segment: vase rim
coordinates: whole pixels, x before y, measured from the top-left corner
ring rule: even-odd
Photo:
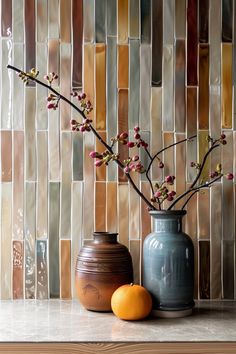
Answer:
[[[166,216],[170,215],[175,216],[181,216],[186,215],[187,211],[185,210],[179,209],[181,210],[153,210],[149,211],[149,214],[152,216],[156,216],[154,215],[158,216],[161,215]]]
[[[104,236],[109,235],[116,235],[117,237],[118,233],[114,232],[100,231],[95,231],[94,230],[93,235],[99,235],[97,236],[102,235],[106,235]]]

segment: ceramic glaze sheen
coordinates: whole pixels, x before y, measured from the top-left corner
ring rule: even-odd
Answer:
[[[143,258],[143,284],[149,291],[153,298],[153,309],[165,311],[182,311],[190,309],[194,306],[193,296],[194,284],[194,250],[191,238],[186,234],[182,232],[182,218],[186,213],[186,211],[152,211],[150,213],[153,218],[153,232],[148,235],[144,241]]]

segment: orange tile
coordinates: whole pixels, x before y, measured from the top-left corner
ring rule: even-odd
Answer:
[[[60,37],[62,44],[63,42],[70,43],[71,37],[71,0],[60,0]]]
[[[106,128],[106,46],[103,44],[97,44],[96,47],[96,81],[95,85],[96,89],[96,129],[99,130],[105,130]]]
[[[60,247],[60,254],[61,258],[60,267],[60,276],[61,280],[60,285],[60,297],[63,299],[70,299],[71,297],[71,241],[69,240],[61,240]]]
[[[24,258],[23,241],[13,241],[13,281],[12,279],[13,285],[13,299],[22,299],[23,297],[23,262]]]
[[[198,117],[199,121],[199,129],[208,129],[209,125],[209,45],[207,44],[200,44],[199,47],[199,113]]]
[[[176,144],[175,153],[175,165],[176,165],[175,169],[176,183],[175,188],[177,195],[179,195],[183,193],[186,189],[186,143],[182,143],[177,145]],[[185,134],[180,133],[176,133],[176,142],[185,139]],[[181,206],[181,201],[180,204]]]
[[[127,45],[118,45],[118,88],[128,88],[129,86],[129,46]]]
[[[222,110],[222,127],[228,129],[232,128],[232,44],[224,43],[222,45],[222,101],[222,106],[221,104]]]
[[[210,237],[210,196],[209,189],[205,189],[198,193],[198,239],[209,239]]]
[[[128,41],[128,9],[129,1],[127,0],[118,0],[118,43],[127,43]]]
[[[91,102],[93,106],[95,106],[94,91],[94,82],[95,78],[94,67],[94,57],[95,53],[94,46],[93,44],[84,44],[83,47],[83,90],[86,94],[88,98]],[[90,113],[90,117],[93,118],[94,113],[93,115],[94,110]]]
[[[119,223],[119,241],[123,244],[128,247],[129,245],[129,205],[128,190],[129,186],[125,184],[122,184],[118,185],[118,211],[119,219],[118,217]]]
[[[106,173],[107,167],[106,165],[102,165],[102,166],[96,168],[96,180],[99,181],[105,181],[106,179]],[[102,143],[97,139],[96,140],[96,151],[100,153],[104,152],[106,149]],[[105,142],[106,140],[106,132],[99,132],[100,135]],[[110,164],[115,163],[111,161]]]
[[[1,134],[1,181],[4,182],[8,182],[12,181],[12,135],[11,131],[2,131]]]
[[[206,130],[199,130],[198,133],[198,161],[200,164],[203,159],[205,154],[208,150],[208,146],[209,146],[207,139],[209,132]],[[209,179],[209,174],[210,162],[208,158],[205,165],[205,166],[203,169],[201,176],[201,178],[204,182],[205,181]]]
[[[118,132],[127,132],[128,130],[128,90],[123,89],[118,91]],[[128,149],[126,145],[123,145],[119,144],[118,152],[119,152],[121,162],[122,161],[128,158]],[[119,167],[118,174],[119,178],[119,182],[123,182],[127,181],[127,179],[122,170]]]

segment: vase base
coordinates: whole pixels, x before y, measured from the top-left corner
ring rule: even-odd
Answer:
[[[192,308],[189,309],[176,311],[154,310],[151,313],[152,317],[167,318],[178,318],[190,316],[192,313]]]

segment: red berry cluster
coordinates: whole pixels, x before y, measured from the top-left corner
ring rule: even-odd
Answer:
[[[59,102],[60,98],[57,96],[53,94],[49,94],[47,98],[47,107],[48,109],[52,109],[56,110],[58,107]]]
[[[82,133],[87,131],[87,132],[91,131],[91,129],[90,125],[92,121],[91,119],[85,118],[82,123],[78,122],[74,119],[70,120],[71,126],[72,131],[78,131],[82,132]]]
[[[135,128],[134,126],[134,139],[137,141],[129,141],[127,144],[128,147],[131,148],[135,147],[136,145],[139,149],[139,147],[144,147],[145,149],[148,148],[148,143],[146,143],[143,139],[142,140],[140,135],[139,131],[140,133],[140,129],[137,125]]]
[[[173,201],[174,197],[176,194],[177,193],[173,190],[169,191],[170,190],[166,187],[169,185],[173,185],[174,184],[175,176],[168,175],[167,177],[166,175],[164,182],[160,183],[162,184],[160,185],[157,183],[155,186],[157,189],[153,196],[151,200],[153,202],[157,202],[162,203],[165,201],[163,200],[171,201],[169,202]]]

